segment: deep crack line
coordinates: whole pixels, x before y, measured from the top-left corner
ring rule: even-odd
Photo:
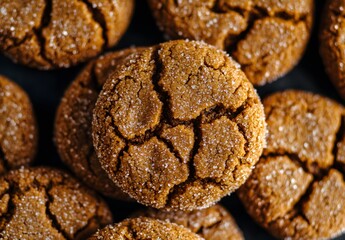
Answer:
[[[174,157],[178,159],[180,163],[184,163],[183,159],[180,154],[174,147],[172,143],[168,140],[164,138],[159,135],[158,135],[156,136],[155,136],[159,141],[165,145],[165,146],[169,151],[171,153],[175,156]]]
[[[103,45],[102,46],[102,51],[104,51],[108,46],[109,41],[107,33],[108,29],[107,27],[107,23],[105,19],[105,17],[100,9],[98,9],[97,5],[95,6],[90,2],[87,0],[78,0],[81,2],[85,4],[91,14],[94,21],[99,24],[102,29],[102,37],[104,41]]]
[[[101,224],[101,219],[99,215],[98,214],[100,208],[100,204],[98,203],[96,207],[95,213],[93,217],[89,218],[87,224],[79,229],[74,233],[73,239],[81,239],[81,235],[82,236],[84,235],[84,231],[88,229],[91,225],[92,228],[94,222],[96,222],[98,226],[98,228],[102,227]],[[79,204],[80,204],[82,205],[83,204],[79,202]]]
[[[52,182],[50,182],[47,188],[43,188],[45,192],[46,198],[47,198],[45,204],[46,211],[45,212],[47,217],[51,222],[53,228],[57,230],[60,234],[62,234],[65,239],[70,239],[67,234],[59,223],[55,215],[51,212],[50,208],[50,204],[54,202],[54,200],[53,196],[51,196],[49,192],[52,188],[53,186]]]
[[[13,201],[14,191],[14,187],[10,185],[8,189],[5,193],[2,194],[1,198],[6,194],[10,195],[9,196],[9,200],[6,213],[1,215],[0,220],[0,237],[7,224],[10,223],[13,217],[16,210],[16,206]],[[8,180],[7,182],[9,183]]]
[[[39,28],[37,28],[33,29],[33,31],[36,36],[38,42],[40,46],[40,55],[44,60],[50,64],[50,65],[55,66],[51,59],[48,58],[46,54],[45,49],[46,40],[43,35],[43,31],[50,23],[52,15],[52,7],[53,3],[51,2],[54,0],[45,0],[45,6],[42,17],[41,22]]]
[[[332,152],[334,158],[334,162],[333,166],[336,162],[338,162],[337,156],[338,154],[338,144],[342,142],[342,140],[345,136],[345,117],[343,114],[341,117],[341,122],[338,130],[336,134],[333,147]]]
[[[4,152],[2,147],[0,143],[0,163],[4,166],[5,170],[9,170],[10,169],[9,162],[6,157],[5,152]]]

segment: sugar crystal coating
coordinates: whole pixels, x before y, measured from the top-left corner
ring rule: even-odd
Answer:
[[[0,175],[11,169],[19,168],[21,166],[27,166],[32,162],[36,154],[38,137],[36,121],[30,99],[24,91],[17,84],[2,76],[0,76]]]
[[[277,238],[300,239],[327,239],[335,237],[345,232],[345,191],[344,172],[335,169],[343,159],[342,150],[336,148],[342,145],[345,130],[341,126],[344,110],[340,104],[319,95],[294,90],[282,91],[265,98],[263,102],[265,109],[268,131],[267,146],[262,157],[245,184],[239,190],[239,196],[249,214],[262,226]]]
[[[91,132],[92,112],[99,93],[106,79],[108,74],[114,70],[120,61],[128,55],[139,50],[138,48],[131,48],[120,51],[109,53],[89,63],[70,86],[66,92],[59,106],[55,122],[55,142],[59,153],[62,159],[75,174],[88,185],[92,188],[108,196],[120,199],[128,199],[128,195],[124,194],[108,177],[102,168],[94,151]]]
[[[129,55],[107,80],[99,96],[94,110],[93,127],[93,137],[95,149],[102,166],[109,176],[122,190],[141,203],[157,208],[188,210],[210,206],[238,188],[247,178],[262,152],[265,142],[265,125],[263,109],[260,100],[253,87],[235,62],[223,52],[203,43],[179,40],[165,43]],[[225,139],[226,143],[220,144]]]
[[[296,65],[305,50],[312,26],[314,4],[312,0],[287,0],[283,1],[267,0],[197,0],[182,0],[178,1],[164,0],[148,0],[159,28],[172,38],[184,38],[203,41],[229,51],[232,55],[241,65],[249,80],[256,85],[262,85],[275,80],[289,71]]]
[[[345,57],[344,53],[345,47],[343,41],[345,34],[345,1],[341,0],[328,0],[325,5],[322,20],[319,36],[320,40],[320,51],[325,68],[328,75],[335,86],[340,95],[344,100],[345,96]]]
[[[100,230],[95,234],[87,240],[105,240],[126,239],[130,240],[151,239],[178,240],[200,240],[204,239],[193,233],[188,229],[183,227],[176,224],[166,222],[149,218],[140,217],[140,218],[127,219],[117,224],[110,225]]]
[[[17,239],[84,239],[94,233],[97,229],[106,225],[112,222],[111,212],[104,201],[98,197],[91,191],[82,186],[67,174],[58,170],[41,167],[39,168],[33,168],[14,170],[0,178],[0,238],[8,240]]]
[[[166,212],[153,209],[149,209],[133,214],[136,216],[143,216],[163,220],[181,225],[189,229],[193,232],[204,238],[206,240],[240,240],[244,239],[241,231],[238,227],[236,223],[228,211],[220,205],[215,205],[211,207],[201,210],[196,210],[191,212],[179,211],[174,211]]]
[[[49,69],[67,67],[74,65],[87,60],[95,56],[105,49],[114,46],[123,34],[129,24],[133,10],[134,0],[104,0],[100,1],[92,0],[52,0],[48,1],[42,0],[29,0],[25,1],[17,0],[2,0],[0,4],[0,51],[10,58],[14,61],[32,67],[42,69]]]

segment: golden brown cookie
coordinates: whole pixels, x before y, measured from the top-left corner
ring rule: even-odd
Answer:
[[[181,226],[163,221],[146,218],[135,218],[131,219],[127,219],[119,223],[114,225],[110,225],[99,231],[87,240],[97,240],[101,239],[104,240],[121,239],[132,240],[151,239],[174,240],[202,240],[202,238],[197,235],[193,233],[188,229]]]
[[[89,63],[67,90],[61,102],[57,112],[55,124],[55,141],[59,154],[62,159],[75,174],[90,187],[108,196],[120,199],[127,199],[128,195],[123,193],[108,177],[102,168],[94,151],[91,132],[92,112],[99,93],[105,81],[107,76],[116,66],[121,59],[138,50],[137,48],[133,48],[107,54]]]
[[[17,84],[2,76],[0,76],[0,175],[8,170],[17,168],[21,166],[26,166],[33,162],[37,149],[37,144],[38,138],[36,122],[31,103],[29,98],[22,88],[20,88]]]
[[[105,0],[101,1],[95,0],[52,0],[48,1],[42,0],[1,0],[0,5],[0,51],[10,58],[14,61],[28,66],[41,69],[66,68],[87,60],[95,56],[107,48],[114,46],[118,41],[125,31],[131,18],[134,2],[133,0]]]
[[[322,17],[322,20],[319,38],[320,38],[320,51],[326,71],[339,93],[341,97],[345,99],[345,47],[343,39],[345,35],[345,0],[327,0],[325,6],[324,13]]]
[[[191,210],[208,207],[235,190],[244,183],[262,152],[265,142],[265,124],[263,108],[259,98],[252,85],[235,62],[223,52],[203,43],[179,40],[161,44],[130,55],[107,80],[95,106],[93,121],[93,137],[95,149],[102,166],[114,182],[120,186],[122,190],[141,203],[156,208]]]
[[[24,239],[30,240],[39,239],[84,239],[88,237],[98,229],[112,222],[112,218],[110,210],[104,201],[95,195],[93,191],[87,189],[64,172],[58,170],[41,167],[39,168],[34,168],[14,170],[0,178],[0,238],[5,240]]]
[[[148,0],[159,27],[171,38],[185,38],[204,41],[225,50],[229,51],[236,61],[240,63],[249,80],[255,85],[263,85],[273,81],[290,71],[300,59],[306,47],[312,27],[314,4],[313,0],[287,0],[283,1],[267,0],[182,0],[178,1],[168,0]]]
[[[263,100],[268,128],[267,148],[253,172],[247,181],[239,190],[239,195],[247,211],[256,221],[273,235],[279,238],[294,239],[329,239],[345,232],[345,190],[344,173],[336,169],[337,165],[333,154],[337,152],[337,137],[345,133],[341,125],[344,108],[332,100],[315,94],[292,90],[274,94]]]
[[[189,229],[193,232],[197,234],[206,240],[243,240],[244,238],[241,231],[238,227],[235,221],[227,210],[220,205],[217,204],[209,208],[201,210],[197,210],[190,212],[178,211],[174,211],[166,212],[153,209],[148,209],[148,210],[135,213],[136,216],[143,216],[151,218],[163,220],[181,225]]]

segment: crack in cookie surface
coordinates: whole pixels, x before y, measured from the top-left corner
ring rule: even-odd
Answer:
[[[222,52],[206,45],[195,42],[175,41],[150,48],[131,55],[108,79],[99,97],[94,111],[93,128],[94,145],[101,163],[111,179],[132,197],[145,204],[160,208],[191,209],[205,207],[213,203],[234,190],[246,179],[251,170],[251,166],[255,164],[263,148],[265,128],[262,105],[252,86],[235,63]],[[170,131],[170,140],[164,134],[167,128],[179,131],[186,137],[176,141],[177,134]],[[210,130],[214,124],[217,128],[219,136]],[[137,94],[140,89],[145,89],[146,95]],[[227,144],[220,144],[222,138],[227,140]],[[178,143],[184,140],[186,144]]]
[[[108,177],[100,165],[93,146],[91,132],[92,113],[95,103],[109,72],[114,70],[121,59],[134,52],[139,51],[138,47],[107,54],[90,63],[78,76],[70,86],[66,92],[59,106],[55,122],[55,129],[54,138],[59,154],[63,160],[76,175],[92,188],[108,196],[121,199],[128,199],[128,196],[115,186]]]
[[[150,0],[149,2],[158,25],[167,35],[173,38],[185,38],[205,41],[222,49],[226,49],[230,51],[235,59],[243,66],[243,69],[252,83],[256,85],[261,85],[273,81],[290,70],[299,60],[303,53],[310,34],[312,24],[313,2],[309,0],[291,1],[235,1],[218,0],[200,1],[183,1],[159,0],[161,1]]]
[[[207,240],[216,240],[227,239],[240,240],[244,239],[243,235],[240,230],[233,218],[230,214],[225,208],[218,204],[209,208],[201,210],[197,210],[189,212],[181,211],[173,211],[169,212],[156,210],[151,208],[141,211],[135,213],[130,217],[135,217],[140,216],[163,220],[181,225],[188,228],[193,232],[197,234]]]
[[[264,99],[264,103],[268,128],[268,146],[252,174],[244,186],[240,188],[239,195],[250,215],[261,225],[277,237],[282,238],[302,239],[329,238],[335,237],[345,231],[344,210],[345,203],[344,199],[345,183],[343,177],[344,172],[338,171],[337,147],[341,141],[344,134],[342,124],[345,108],[333,101],[318,95],[299,91],[290,90],[272,95]]]
[[[345,3],[340,0],[333,1],[326,1],[322,18],[322,23],[319,25],[321,26],[319,34],[320,46],[320,52],[323,62],[326,71],[332,82],[343,99],[345,96],[345,79],[344,62],[345,58],[344,53],[345,46],[342,40],[345,30],[345,15],[344,11]]]
[[[103,226],[111,222],[111,214],[105,203],[91,192],[80,185],[66,174],[57,170],[46,168],[37,168],[33,169],[21,169],[10,172],[1,178],[1,184],[7,183],[9,199],[8,211],[2,217],[0,223],[1,230],[0,235],[3,239],[10,239],[32,237],[36,237],[40,238],[48,236],[54,237],[54,239],[79,239],[76,234],[81,229],[88,225],[86,231],[89,235],[98,228]],[[89,220],[95,217],[97,214],[100,220],[93,225],[88,224]]]
[[[115,2],[108,0],[101,3],[94,0],[78,0],[66,1],[50,0],[30,1],[24,4],[18,0],[14,1],[5,0],[1,5],[3,10],[0,14],[2,21],[0,25],[0,35],[1,49],[4,53],[15,61],[31,67],[42,69],[51,69],[71,66],[95,56],[103,50],[115,45],[123,34],[129,23],[133,9],[133,0]]]
[[[121,239],[125,238],[130,240],[135,239],[164,239],[171,240],[175,239],[196,240],[201,240],[202,238],[183,227],[176,224],[150,218],[142,217],[127,219],[117,224],[110,225],[100,230],[88,240],[107,239]]]

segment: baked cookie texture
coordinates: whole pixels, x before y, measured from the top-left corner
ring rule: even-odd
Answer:
[[[239,190],[239,196],[249,214],[262,226],[267,229],[270,233],[278,238],[301,239],[328,239],[339,235],[345,231],[345,193],[344,172],[339,171],[337,153],[340,154],[338,147],[343,141],[345,130],[341,127],[344,114],[344,108],[334,101],[315,94],[291,90],[274,94],[266,98],[263,102],[265,109],[268,131],[267,146],[262,157],[248,180]]]
[[[93,140],[96,152],[102,166],[109,176],[122,190],[141,203],[155,208],[164,209],[192,210],[208,207],[235,190],[244,183],[261,155],[265,142],[265,119],[262,104],[255,90],[237,64],[222,51],[203,43],[180,40],[161,44],[130,55],[106,81],[96,103],[93,119]]]
[[[202,240],[202,238],[197,235],[193,233],[188,229],[181,226],[163,221],[140,217],[140,218],[127,219],[119,223],[114,225],[110,225],[100,230],[95,234],[87,240],[97,240],[101,239],[105,240],[120,239],[136,240],[145,239],[153,239],[176,240]]]
[[[138,48],[131,48],[125,50],[109,53],[89,63],[82,71],[66,91],[62,99],[57,112],[55,123],[55,142],[60,156],[63,161],[71,170],[77,176],[89,186],[95,190],[107,196],[123,200],[129,199],[128,195],[122,192],[109,178],[101,166],[94,150],[92,139],[92,112],[100,91],[109,74],[114,70],[120,61],[128,55],[139,50]]]
[[[38,168],[33,168],[14,170],[5,175],[0,178],[0,238],[5,240],[24,239],[30,240],[37,239],[85,239],[94,233],[98,229],[112,222],[112,218],[111,213],[105,202],[94,194],[94,192],[85,188],[67,174],[61,171],[54,169],[40,167]]]
[[[167,0],[147,0],[160,29],[166,33],[169,38],[185,38],[204,41],[225,50],[229,51],[236,61],[241,64],[243,70],[251,82],[255,85],[263,85],[273,81],[290,71],[298,62],[303,54],[310,36],[313,19],[314,2],[310,0],[288,0],[284,1],[266,0],[183,0],[179,1]]]
[[[0,51],[14,61],[30,67],[42,69],[66,68],[87,60],[97,55],[105,49],[115,45],[124,33],[130,21],[133,10],[134,0],[105,0],[101,1],[95,0],[28,0],[24,1],[20,0],[3,0],[0,4]]]
[[[0,175],[1,175],[11,169],[19,168],[21,166],[26,166],[33,162],[37,149],[37,145],[38,137],[36,121],[31,102],[29,98],[22,88],[10,80],[0,75]]]
[[[345,1],[341,0],[336,0],[330,1],[326,1],[323,15],[322,20],[319,38],[320,38],[320,51],[326,71],[332,82],[341,96],[341,97],[345,99],[345,52],[345,46],[342,39],[344,38],[345,32]]]
[[[238,227],[235,221],[227,210],[220,205],[217,204],[209,208],[201,210],[196,210],[191,212],[179,211],[174,211],[166,212],[153,209],[149,209],[133,214],[136,216],[142,216],[157,219],[163,220],[181,225],[189,229],[193,232],[197,234],[206,240],[245,240],[241,231]]]

